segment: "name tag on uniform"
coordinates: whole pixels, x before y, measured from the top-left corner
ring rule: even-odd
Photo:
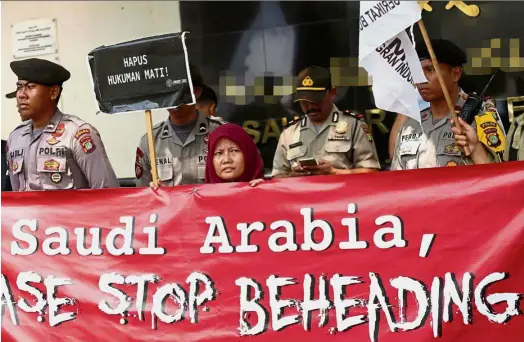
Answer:
[[[406,134],[401,136],[401,142],[417,141],[421,138],[423,133],[413,133],[411,134]]]
[[[16,149],[18,150],[11,151],[10,154],[10,158],[13,159],[18,157],[22,157],[23,155],[24,150],[22,149]]]
[[[38,155],[44,155],[61,156],[65,156],[66,154],[66,148],[64,147],[40,147],[38,153]]]
[[[157,165],[171,165],[172,163],[172,158],[170,157],[160,157],[158,158],[157,159]]]
[[[295,148],[303,145],[303,144],[302,142],[299,142],[289,145],[289,149]]]
[[[348,141],[351,139],[347,136],[343,135],[335,135],[327,138],[329,139],[327,140],[334,141]]]

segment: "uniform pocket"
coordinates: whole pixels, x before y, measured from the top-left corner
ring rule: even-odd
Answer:
[[[67,167],[67,158],[63,157],[38,157],[37,162],[37,172],[39,173],[43,190],[73,189],[74,185],[72,176]]]
[[[307,152],[307,147],[302,145],[298,148],[292,148],[287,150],[286,159],[291,162],[296,160],[305,156]]]
[[[164,166],[158,166],[158,175],[159,179],[163,182],[167,182],[172,180],[173,178],[173,166],[171,165],[168,165]]]
[[[18,175],[23,169],[24,159],[22,158],[17,158],[19,159],[14,159],[11,165],[11,171],[13,175]]]
[[[350,150],[351,146],[351,141],[330,141],[328,140],[325,145],[325,151],[328,153],[346,153]]]
[[[206,165],[198,165],[197,168],[198,168],[197,173],[198,171],[198,179],[201,180],[205,180],[205,177]]]
[[[400,144],[399,150],[399,154],[401,157],[406,156],[414,156],[417,154],[422,142],[420,141],[407,141],[409,142],[404,142]]]

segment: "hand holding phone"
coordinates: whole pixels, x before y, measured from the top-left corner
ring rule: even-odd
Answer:
[[[298,162],[301,167],[310,166],[318,166],[318,163],[315,158],[306,158],[302,159],[299,159]]]

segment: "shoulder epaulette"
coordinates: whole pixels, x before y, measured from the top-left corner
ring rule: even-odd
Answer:
[[[225,121],[221,118],[216,117],[212,117],[206,116],[207,120],[211,123],[215,123],[215,124],[219,125],[219,126],[224,124],[228,122]]]
[[[342,112],[346,115],[352,116],[353,117],[358,120],[363,120],[365,119],[365,115],[360,113],[355,112],[350,110],[345,110]]]
[[[87,122],[76,116],[68,114],[63,114],[62,119],[62,120],[69,121],[74,123],[79,127],[87,123]]]
[[[13,130],[16,130],[20,128],[24,127],[31,123],[31,120],[26,120],[22,122]]]
[[[163,126],[165,122],[163,121],[161,122],[160,122],[153,126],[153,129],[157,129],[162,127]]]
[[[286,123],[288,124],[283,125],[283,127],[284,129],[289,127],[299,122],[303,119],[304,116],[299,116],[297,117],[296,117],[292,120],[288,122]]]

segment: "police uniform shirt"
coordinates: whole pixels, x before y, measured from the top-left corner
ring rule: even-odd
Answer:
[[[57,110],[46,127],[38,134],[33,134],[33,128],[30,120],[22,122],[8,137],[7,154],[11,184],[14,191],[48,190],[119,187],[119,182],[107,156],[104,145],[98,132],[94,127],[75,116],[64,114]]]
[[[172,128],[169,118],[165,121],[158,124],[153,127],[153,134],[156,157],[158,176],[163,185],[170,186],[201,183],[205,182],[205,169],[207,154],[209,135],[214,129],[221,125],[221,123],[205,116],[205,115],[199,112],[196,124],[185,142],[181,141]],[[147,134],[140,139],[136,154],[135,168],[136,182],[137,186],[148,186],[152,179]]]
[[[455,145],[454,136],[451,123],[451,113],[446,117],[436,121],[431,114],[430,108],[421,112],[421,124],[409,117],[401,128],[397,136],[391,170],[403,170],[472,164],[470,157],[464,157],[461,149]],[[495,134],[494,139],[499,139],[499,146],[504,139],[504,133],[500,119],[496,113],[496,109],[487,103],[483,103],[482,112],[476,116],[480,118],[489,114],[483,111],[488,110],[493,111],[495,117],[490,120],[499,124],[500,133]],[[494,162],[499,159],[496,154],[488,147],[489,155],[489,162]],[[462,91],[457,104],[457,109],[461,108],[465,101]],[[473,128],[477,131],[476,120],[472,124]],[[485,129],[490,130],[487,126]]]
[[[292,168],[298,166],[298,159],[314,158],[318,161],[324,160],[330,163],[334,168],[341,169],[363,168],[380,169],[380,165],[375,146],[367,126],[363,121],[358,120],[355,116],[340,111],[334,106],[325,123],[317,130],[311,121],[305,116],[300,120],[285,129],[280,136],[273,163],[272,176],[291,173]]]

